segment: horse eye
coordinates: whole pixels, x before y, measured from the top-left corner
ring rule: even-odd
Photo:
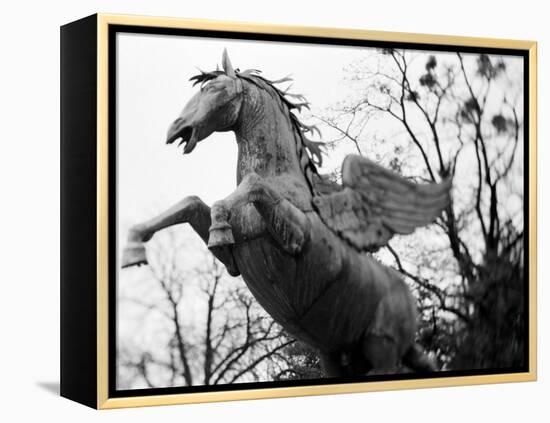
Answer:
[[[211,83],[213,84],[209,84],[206,89],[209,91],[220,91],[224,89],[224,86],[220,84],[215,84]]]
[[[208,82],[202,86],[202,90],[210,90],[216,86],[211,82]]]

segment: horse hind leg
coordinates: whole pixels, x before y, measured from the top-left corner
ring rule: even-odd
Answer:
[[[420,346],[414,343],[408,348],[402,356],[399,353],[398,343],[390,337],[382,335],[369,335],[364,339],[363,348],[363,353],[365,358],[369,363],[372,368],[368,374],[393,374],[413,371],[420,373],[428,373],[437,371],[437,365],[424,352]]]
[[[327,377],[357,376],[366,374],[370,369],[370,363],[366,360],[361,348],[355,347],[337,351],[331,353],[319,352],[320,361],[323,371]]]
[[[147,259],[144,244],[151,239],[156,232],[173,225],[184,223],[189,223],[198,235],[207,243],[209,235],[209,228],[211,224],[211,210],[201,199],[195,196],[190,196],[185,198],[161,214],[146,222],[133,226],[128,233],[127,243],[123,251],[122,260],[122,266],[123,268],[135,265],[147,264]],[[235,262],[230,247],[218,249],[214,254],[226,267],[230,275],[235,276],[240,274]]]
[[[332,378],[333,377],[340,377],[347,376],[346,365],[348,363],[343,363],[342,356],[339,352],[335,353],[328,353],[319,351],[319,356],[322,370],[326,377]]]
[[[306,242],[309,231],[309,222],[305,214],[283,197],[257,174],[251,173],[244,178],[235,191],[223,200],[214,203],[212,210],[212,223],[208,245],[212,250],[222,246],[234,244],[234,239],[229,221],[231,210],[248,203],[252,203],[262,217],[270,234],[287,253],[294,255],[299,253]]]
[[[425,373],[434,372],[438,370],[436,363],[428,356],[418,344],[413,344],[406,352],[402,359],[403,364],[412,370],[421,373]]]
[[[386,335],[378,334],[369,334],[363,339],[362,351],[364,359],[368,362],[370,370],[367,374],[391,374],[397,372],[399,365],[399,361],[398,346],[394,339]]]
[[[362,339],[362,350],[363,356],[370,366],[371,370],[368,374],[388,374],[401,372],[402,357],[414,342],[416,327],[416,313],[413,299],[404,282],[399,281],[392,290],[388,292],[378,305],[372,322]]]

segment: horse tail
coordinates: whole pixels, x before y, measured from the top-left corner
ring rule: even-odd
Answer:
[[[437,366],[434,360],[429,357],[418,344],[415,343],[406,351],[402,359],[403,364],[413,370],[419,372],[433,372],[438,370]]]

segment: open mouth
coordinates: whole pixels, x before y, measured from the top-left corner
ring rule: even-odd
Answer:
[[[187,154],[191,152],[194,148],[196,144],[196,139],[193,138],[193,128],[190,126],[183,126],[182,128],[175,131],[169,133],[166,143],[171,144],[178,140],[177,148],[184,144],[183,154]]]

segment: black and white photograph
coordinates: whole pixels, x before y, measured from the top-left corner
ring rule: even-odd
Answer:
[[[528,228],[526,56],[514,50],[417,46],[387,42],[340,42],[220,36],[142,33],[128,29],[115,33],[115,130],[116,145],[114,277],[110,282],[114,298],[113,392],[147,392],[161,388],[192,389],[289,386],[521,372],[528,370]]]

